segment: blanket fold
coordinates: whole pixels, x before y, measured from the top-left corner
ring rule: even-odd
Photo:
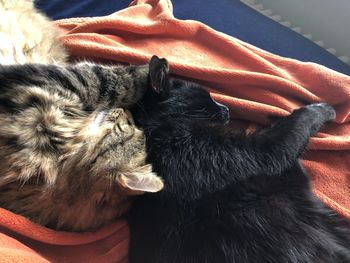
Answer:
[[[171,2],[166,0],[135,0],[125,9],[105,17],[91,18],[77,18],[55,21],[63,31],[62,41],[71,53],[73,59],[89,59],[97,61],[119,62],[140,64],[146,63],[153,54],[167,58],[171,66],[171,71],[174,75],[197,82],[207,87],[218,101],[227,105],[231,110],[232,122],[243,121],[254,124],[267,125],[271,117],[284,116],[303,105],[316,102],[328,102],[337,109],[337,119],[312,138],[307,152],[303,158],[303,163],[311,177],[315,193],[328,205],[350,220],[350,77],[316,64],[301,62],[272,54],[217,31],[199,22],[187,20],[179,20],[173,17]],[[94,233],[70,233],[53,231],[34,224],[23,218],[0,208],[0,262],[127,262],[128,230],[126,222],[122,220]]]

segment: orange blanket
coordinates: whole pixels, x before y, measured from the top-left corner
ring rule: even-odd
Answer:
[[[304,63],[294,60],[277,56],[259,49],[239,40],[216,31],[198,22],[177,20],[173,17],[171,1],[163,0],[134,0],[128,8],[106,17],[62,20],[56,23],[66,32],[62,39],[75,58],[87,58],[100,61],[105,60],[119,62],[144,63],[154,54],[168,59],[173,73],[179,76],[194,80],[211,88],[215,97],[231,108],[232,117],[236,120],[244,120],[251,123],[266,124],[269,116],[280,116],[288,114],[297,107],[313,102],[326,101],[335,106],[338,115],[335,123],[329,125],[311,141],[308,152],[303,163],[311,176],[316,194],[345,217],[350,218],[350,77],[312,63]],[[128,228],[123,220],[94,233],[76,234],[52,231],[33,224],[27,220],[4,210],[0,210],[0,262],[127,262]]]

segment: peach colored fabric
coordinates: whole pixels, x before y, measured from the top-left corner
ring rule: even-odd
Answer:
[[[25,218],[14,214],[6,210],[0,208],[0,263],[19,262],[31,262],[35,263],[54,262],[75,262],[79,263],[83,262],[87,262],[105,263],[109,262],[128,263],[127,257],[129,241],[129,230],[126,222],[121,220],[96,232],[86,233],[73,233],[56,231],[42,227],[31,222]]]
[[[234,38],[218,32],[199,22],[178,20],[172,16],[172,2],[165,0],[134,0],[128,8],[106,17],[94,18],[80,18],[56,21],[65,33],[61,39],[76,59],[83,58],[101,61],[144,63],[154,54],[168,59],[171,65],[172,74],[196,81],[209,87],[216,99],[230,107],[233,121],[242,120],[255,124],[268,124],[268,116],[281,116],[289,114],[295,108],[313,102],[325,101],[334,105],[337,111],[337,121],[329,125],[312,139],[303,162],[311,177],[316,194],[342,215],[350,220],[350,77],[312,63],[305,63],[271,54]],[[126,262],[128,243],[128,228],[123,220],[94,233],[78,234],[57,232],[32,224],[28,220],[4,210],[0,210],[0,262]]]

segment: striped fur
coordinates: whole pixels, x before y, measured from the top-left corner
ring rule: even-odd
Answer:
[[[152,171],[151,165],[145,162],[145,140],[143,132],[135,127],[131,114],[126,109],[134,105],[143,95],[148,85],[148,65],[138,66],[103,66],[85,62],[66,66],[35,64],[0,66],[0,206],[27,217],[35,222],[55,229],[77,231],[84,231],[98,228],[116,219],[128,210],[132,196],[147,192],[159,191],[163,187],[163,183]]]

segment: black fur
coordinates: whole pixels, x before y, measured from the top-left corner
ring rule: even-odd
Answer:
[[[227,108],[214,102],[206,91],[192,84],[167,79],[168,67],[161,65],[167,62],[154,58],[150,70],[161,71],[151,74],[151,83],[162,83],[161,88],[158,86],[148,92],[142,102],[142,107],[134,107],[133,112],[136,122],[145,130],[148,146],[148,159],[153,165],[154,169],[164,180],[165,186],[163,191],[155,194],[146,194],[136,201],[129,217],[131,232],[130,263],[205,263],[310,262],[321,263],[350,262],[350,237],[349,224],[320,201],[311,191],[309,180],[298,159],[304,150],[310,137],[314,134],[327,122],[335,119],[335,112],[332,107],[326,104],[312,104],[295,111],[289,116],[281,119],[271,126],[248,137],[235,133],[222,123],[228,118]],[[152,81],[152,76],[163,79]]]

